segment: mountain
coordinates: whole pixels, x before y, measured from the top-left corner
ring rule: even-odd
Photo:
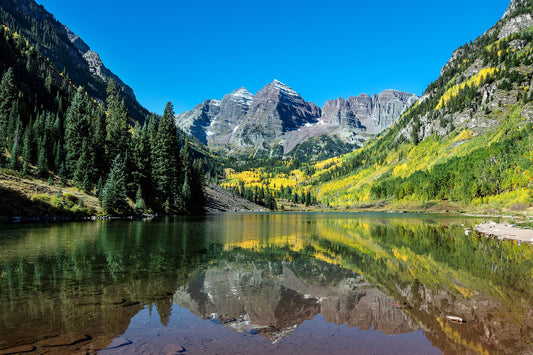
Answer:
[[[89,95],[100,101],[104,101],[107,96],[106,90],[108,81],[112,79],[118,84],[130,116],[136,121],[143,122],[149,113],[136,99],[133,90],[105,66],[96,52],[92,51],[88,45],[77,35],[73,33],[70,29],[56,20],[42,5],[38,5],[34,0],[1,0],[0,5],[0,22],[29,40],[32,45],[36,46],[42,55],[50,60],[54,67],[65,73],[75,86],[82,85]]]
[[[242,182],[247,189],[251,180],[268,174],[268,180],[261,181],[265,190],[277,196],[293,196],[312,195],[321,205],[348,208],[371,208],[425,210],[429,208],[460,211],[473,210],[485,213],[516,212],[533,213],[533,89],[533,0],[513,0],[501,20],[475,40],[458,48],[442,69],[439,78],[429,85],[420,99],[376,139],[372,138],[360,149],[340,157],[288,169],[287,165],[276,167],[228,173],[225,186],[239,186]],[[368,107],[372,107],[370,97],[361,96],[357,99],[337,100],[326,104],[322,110],[322,123],[349,124],[356,130],[368,125]],[[381,107],[376,114],[370,115],[372,122],[388,125],[386,118],[380,118],[380,112],[401,111],[401,107],[387,108]],[[281,192],[280,185],[286,189]]]
[[[352,97],[347,100],[341,98],[326,102],[322,110],[311,102],[307,102],[293,89],[277,80],[273,80],[254,95],[244,88],[238,89],[218,100],[207,100],[192,110],[176,116],[176,125],[189,134],[197,138],[210,148],[230,156],[259,157],[274,157],[295,156],[305,160],[329,157],[351,151],[372,136],[391,126],[401,114],[419,98],[415,95],[392,90],[387,90],[371,97],[363,94],[358,97]]]

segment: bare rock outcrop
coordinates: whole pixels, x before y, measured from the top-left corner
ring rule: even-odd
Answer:
[[[189,111],[176,115],[176,125],[188,134],[196,137],[210,148],[231,156],[279,157],[286,156],[298,156],[298,150],[306,159],[321,158],[345,153],[361,145],[371,136],[379,133],[391,126],[407,108],[417,101],[418,96],[394,90],[386,90],[379,94],[371,96],[364,94],[346,99],[342,98],[327,101],[322,110],[312,102],[307,102],[293,89],[277,80],[273,80],[254,95],[244,88],[238,89],[218,100],[208,100]],[[319,149],[310,149],[319,142],[324,146]],[[314,151],[318,153],[307,154]]]

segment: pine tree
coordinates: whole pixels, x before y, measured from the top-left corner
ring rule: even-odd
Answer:
[[[188,137],[187,137],[183,146],[180,151],[180,158],[183,168],[183,174],[187,174],[191,175],[192,171],[192,164]]]
[[[48,72],[48,75],[46,77],[45,82],[44,84],[47,91],[50,95],[52,93],[53,79],[50,72]]]
[[[47,138],[46,133],[43,138],[42,137],[38,155],[37,168],[37,173],[40,177],[44,177],[48,175],[48,169]]]
[[[14,170],[18,170],[22,167],[19,158],[21,152],[20,141],[20,136],[21,126],[20,121],[16,129],[12,147],[11,152],[10,150],[11,155],[10,168]]]
[[[144,200],[142,196],[142,192],[141,187],[139,184],[136,194],[135,210],[138,212],[141,212],[145,210],[146,209],[146,205]]]
[[[23,138],[23,149],[22,154],[24,161],[24,162],[29,163],[33,161],[32,152],[32,145],[33,141],[32,132],[30,125],[25,128]]]
[[[0,83],[0,138],[6,138],[4,134],[8,123],[9,118],[16,95],[16,88],[14,74],[12,68],[9,68],[4,74]]]
[[[180,196],[182,203],[182,204],[181,208],[186,211],[191,212],[192,207],[191,192],[191,188],[188,173],[185,173],[184,179],[182,187]]]
[[[149,179],[150,171],[149,173],[150,148],[147,133],[146,126],[142,127],[136,122],[133,132],[131,147],[132,152],[131,164],[132,162],[131,171],[131,183],[142,188],[145,192],[149,185]]]
[[[91,148],[93,149],[94,159],[95,177],[107,174],[107,170],[109,165],[106,153],[106,116],[105,109],[103,105],[99,105],[96,110],[93,111],[92,116],[92,130],[93,132]]]
[[[106,101],[107,103],[107,113],[108,111],[106,130],[106,153],[109,160],[110,160],[118,154],[123,153],[128,149],[129,136],[127,120],[128,114],[123,99],[121,102],[116,83],[111,79],[108,83],[107,92],[108,96]]]
[[[204,184],[205,186],[205,177],[203,165],[201,160],[197,158],[192,165],[192,173],[190,181],[191,191],[191,212],[195,214],[200,214],[205,211],[205,207],[206,201]]]
[[[153,148],[153,177],[157,195],[160,201],[168,201],[171,205],[173,201],[177,201],[179,197],[178,184],[178,138],[176,128],[174,125],[174,113],[172,104],[169,102],[166,106],[163,117],[159,123],[157,135]]]
[[[14,142],[15,134],[18,126],[22,123],[20,114],[19,109],[19,104],[18,100],[13,101],[13,102],[9,116],[7,127],[7,130],[3,133],[7,143],[6,147],[12,147]]]
[[[91,149],[88,145],[86,141],[84,141],[82,147],[82,152],[77,162],[75,172],[73,178],[76,184],[86,192],[89,193],[92,189],[92,178],[94,170],[94,161],[92,158],[92,154]]]
[[[79,87],[72,101],[71,105],[68,109],[65,124],[65,139],[66,163],[67,173],[71,176],[75,171],[77,162],[81,154],[83,146],[83,141],[89,137],[88,102],[84,91],[82,87]]]
[[[114,159],[109,176],[101,192],[100,201],[103,209],[109,213],[119,213],[123,212],[127,209],[126,190],[126,183],[125,162],[120,154]]]

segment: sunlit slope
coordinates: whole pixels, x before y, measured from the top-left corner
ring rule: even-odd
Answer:
[[[527,211],[533,201],[533,93],[531,89],[533,72],[533,26],[501,37],[509,32],[507,24],[524,14],[532,14],[533,8],[532,1],[523,1],[515,12],[507,15],[490,30],[473,42],[458,49],[442,71],[440,77],[429,85],[424,95],[393,127],[358,150],[340,157],[287,169],[292,164],[287,164],[282,171],[266,167],[238,173],[230,171],[226,184],[260,185],[281,193],[280,186],[289,186],[298,193],[310,193],[325,206],[354,208],[371,206],[404,205],[414,202],[421,203],[451,204],[472,209],[506,209]]]

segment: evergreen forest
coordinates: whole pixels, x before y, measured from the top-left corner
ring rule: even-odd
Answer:
[[[93,99],[82,86],[76,87],[65,73],[59,72],[27,39],[5,26],[0,26],[0,152],[0,165],[7,174],[36,178],[47,181],[52,185],[71,186],[97,198],[105,213],[119,215],[149,212],[176,213],[202,213],[205,203],[203,163],[199,156],[195,159],[188,140],[179,134],[174,124],[174,111],[172,103],[167,104],[162,117],[151,115],[141,122],[132,120],[116,83],[111,78],[107,85],[107,99],[102,102]],[[84,214],[95,213],[84,207],[83,201],[79,200],[77,205],[64,208],[65,212]],[[67,204],[59,192],[59,200],[52,200],[47,196],[40,196],[49,203]]]

